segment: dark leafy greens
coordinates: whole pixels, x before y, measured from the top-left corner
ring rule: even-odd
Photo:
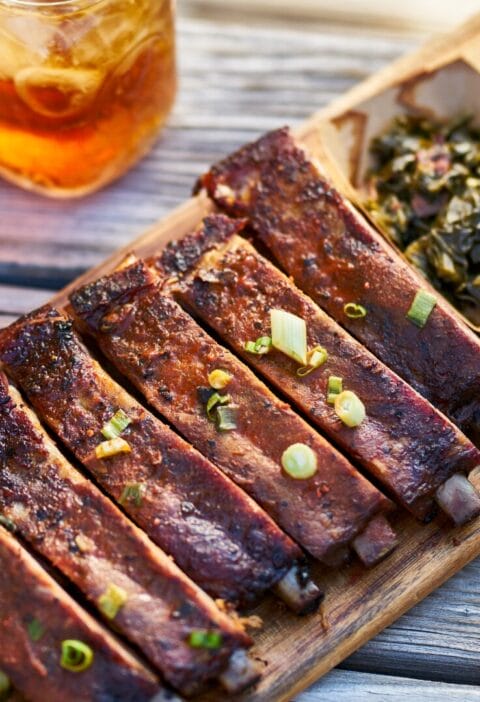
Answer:
[[[478,323],[480,319],[480,128],[473,126],[471,117],[462,117],[447,123],[438,123],[419,117],[399,116],[385,133],[373,140],[370,149],[376,163],[368,178],[369,197],[366,206],[372,217],[405,254],[408,259],[473,322]]]

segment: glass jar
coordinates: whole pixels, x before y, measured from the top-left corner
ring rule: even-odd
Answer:
[[[174,32],[174,0],[0,0],[0,175],[21,186],[54,197],[81,196],[97,189],[121,175],[150,148],[173,103],[176,87]]]

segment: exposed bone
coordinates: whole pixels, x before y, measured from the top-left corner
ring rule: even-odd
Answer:
[[[458,473],[451,477],[436,490],[436,500],[442,510],[446,512],[456,525],[462,525],[480,515],[480,494],[469,480],[462,474]]]
[[[261,675],[260,664],[250,659],[245,650],[239,649],[232,654],[227,669],[219,676],[219,680],[225,691],[231,694],[235,694],[240,692],[254,684],[260,679]]]
[[[296,565],[290,569],[282,579],[274,588],[274,592],[278,596],[297,614],[307,614],[316,611],[324,596],[324,594],[310,578],[307,567]]]
[[[389,554],[396,546],[398,542],[397,537],[386,518],[382,515],[379,515],[370,521],[362,533],[356,537],[352,544],[353,548],[365,566],[372,566]]]

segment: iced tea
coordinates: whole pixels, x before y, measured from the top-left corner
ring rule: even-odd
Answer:
[[[171,107],[175,95],[174,0],[74,0],[31,2],[16,0],[0,0],[0,174],[19,185],[58,197],[83,195],[96,189],[120,175],[148,150]]]

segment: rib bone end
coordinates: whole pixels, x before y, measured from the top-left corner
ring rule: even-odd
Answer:
[[[236,694],[257,683],[261,676],[260,664],[252,660],[248,656],[246,651],[239,649],[231,655],[227,669],[219,676],[219,680],[225,691],[231,694]]]
[[[303,615],[315,612],[323,599],[324,594],[310,578],[307,567],[296,564],[292,567],[282,579],[276,585],[274,589],[275,594],[281,598],[296,614]]]
[[[370,521],[364,531],[356,537],[352,544],[355,551],[362,562],[369,567],[374,565],[387,556],[396,546],[398,542],[397,537],[386,518],[382,515],[379,515]]]
[[[436,490],[436,500],[443,511],[447,513],[454,523],[458,526],[465,524],[474,518],[480,515],[480,495],[471,482],[463,475],[458,473],[451,477]]]

